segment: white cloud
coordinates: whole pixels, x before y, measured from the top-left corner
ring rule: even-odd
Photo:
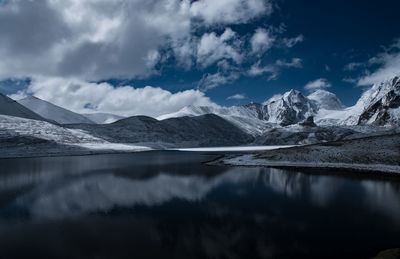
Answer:
[[[287,48],[291,48],[293,47],[299,43],[303,42],[304,38],[304,36],[302,35],[298,35],[297,37],[291,38],[284,38],[283,41],[284,46],[289,47]]]
[[[400,51],[396,53],[386,53],[380,54],[379,59],[381,60],[379,68],[374,72],[372,73],[368,73],[360,78],[359,79],[357,83],[357,84],[361,86],[366,85],[372,85],[376,83],[379,83],[383,81],[400,75]]]
[[[176,55],[177,64],[187,67],[192,66],[199,50],[201,61],[211,65],[214,60],[226,58],[240,63],[242,58],[237,49],[234,33],[228,28],[220,37],[213,33],[205,34],[201,39],[197,37],[199,30],[205,29],[209,32],[223,25],[245,23],[272,12],[272,6],[269,0],[200,0],[196,1],[184,0],[149,0],[145,1],[107,0],[88,1],[84,0],[41,0],[35,1],[9,0],[2,3],[0,10],[0,78],[21,77],[71,77],[92,81],[111,78],[142,78],[155,73],[157,63],[167,60],[172,55]],[[211,46],[218,45],[215,55],[207,46],[207,42]],[[205,40],[200,43],[201,48],[197,50],[199,40]],[[222,51],[222,46],[227,49]]]
[[[360,86],[364,86],[371,85],[390,79],[396,76],[400,76],[400,39],[396,39],[389,47],[383,47],[383,52],[382,52],[371,58],[366,62],[353,62],[346,65],[344,69],[348,71],[353,71],[359,68],[364,68],[364,72],[359,76],[355,78],[345,77],[347,78],[342,79],[347,82],[355,83]]]
[[[276,64],[281,67],[294,68],[302,68],[302,60],[299,58],[292,58],[292,60],[291,61],[279,60],[276,61]]]
[[[262,54],[266,51],[272,47],[275,40],[275,37],[271,35],[271,32],[267,30],[262,28],[258,28],[250,40],[251,48],[251,52],[257,54],[261,55]]]
[[[206,33],[202,36],[198,46],[197,57],[197,61],[199,66],[203,67],[207,67],[222,59],[228,59],[233,60],[236,64],[241,63],[243,57],[240,53],[240,40],[237,38],[236,33],[229,28],[226,28],[224,32],[218,37],[215,32]]]
[[[252,65],[251,67],[247,72],[248,75],[251,76],[259,76],[268,73],[270,74],[268,80],[275,80],[279,76],[279,72],[276,66],[270,65],[264,66],[260,66],[260,62],[256,62],[258,63]]]
[[[211,0],[201,0],[193,2],[190,9],[192,15],[203,20],[208,24],[218,23],[225,24],[231,24],[244,23],[256,17],[263,15],[267,15],[271,14],[273,9],[270,1],[266,0],[217,0],[219,1]]]
[[[161,73],[164,67],[177,65],[187,70],[195,66],[199,70],[204,69],[217,64],[218,70],[204,75],[198,85],[199,89],[206,90],[225,84],[230,84],[246,73],[252,76],[270,73],[269,79],[276,79],[283,67],[301,67],[301,60],[294,59],[290,61],[280,60],[273,64],[261,67],[259,63],[247,72],[249,64],[258,55],[265,52],[274,44],[283,45],[278,37],[284,28],[277,29],[270,26],[266,29],[258,28],[253,35],[240,35],[228,27],[234,24],[243,24],[272,14],[273,8],[270,0],[149,0],[145,1],[133,0],[92,0],[39,0],[35,1],[9,0],[3,1],[0,10],[0,80],[8,78],[33,78],[35,82],[60,82],[60,89],[68,82],[78,82],[82,86],[92,85],[96,89],[105,89],[103,84],[86,83],[114,78],[144,79],[149,76]],[[291,47],[303,40],[303,35],[283,40],[286,47]],[[48,87],[51,91],[49,98],[53,100],[56,95],[56,86]],[[87,101],[97,107],[101,107],[102,102]],[[74,109],[82,109],[79,102]],[[109,93],[122,91],[117,88]],[[41,96],[45,95],[44,90],[40,90]],[[244,48],[251,44],[251,50]],[[167,60],[177,62],[171,65]]]
[[[214,105],[204,93],[197,90],[188,90],[175,93],[170,92],[157,87],[147,86],[143,88],[136,88],[129,86],[118,87],[116,88],[107,83],[89,83],[81,80],[57,78],[38,78],[33,80],[31,84],[25,93],[18,93],[19,97],[23,94],[32,94],[44,100],[48,101],[76,112],[83,113],[100,112],[111,113],[123,116],[144,115],[155,117],[167,113],[175,112],[188,105],[197,105],[201,106],[208,105]]]
[[[307,90],[312,91],[320,89],[323,89],[331,87],[331,84],[327,79],[323,78],[319,78],[306,84],[304,88]]]
[[[243,94],[237,94],[227,97],[227,100],[239,100],[246,99],[246,96]]]
[[[252,65],[250,69],[246,73],[250,76],[259,76],[265,74],[270,74],[268,78],[268,80],[275,80],[278,78],[282,68],[301,68],[302,66],[302,60],[299,58],[292,58],[292,61],[278,60],[273,64],[270,64],[265,66],[261,66],[261,62],[260,61]]]
[[[226,73],[219,71],[219,72],[212,74],[208,73],[202,76],[204,77],[199,81],[198,85],[198,89],[202,91],[206,91],[214,88],[221,85],[224,85],[233,83],[240,76],[239,73],[234,72],[230,72]]]

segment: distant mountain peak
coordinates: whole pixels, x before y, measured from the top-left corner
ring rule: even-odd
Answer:
[[[321,89],[319,89],[314,92],[308,96],[309,99],[315,102],[315,103],[320,109],[333,110],[340,110],[345,108],[345,106],[337,97],[334,93]]]
[[[270,122],[279,124],[283,126],[294,124],[304,120],[308,117],[313,115],[317,112],[317,108],[315,104],[302,94],[300,91],[292,89],[281,96],[272,97],[270,100],[265,103],[264,109],[266,113],[265,119],[266,119]]]

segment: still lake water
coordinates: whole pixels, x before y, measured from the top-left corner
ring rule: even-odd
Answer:
[[[133,154],[19,159],[0,159],[0,258],[22,257],[99,258],[310,258],[371,258],[379,251],[389,248],[400,247],[400,180],[337,175],[320,175],[266,168],[232,168],[209,166],[200,163],[214,158],[215,154],[168,151],[154,151]]]

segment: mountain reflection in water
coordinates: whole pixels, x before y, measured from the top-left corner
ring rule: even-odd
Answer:
[[[314,175],[267,168],[231,168],[207,166],[200,162],[211,159],[214,155],[168,151],[170,152],[148,152],[135,154],[0,160],[0,258],[6,258],[32,255],[66,257],[124,257],[141,256],[187,258],[235,258],[340,257],[364,258],[374,256],[378,251],[399,245],[396,237],[400,232],[400,182],[396,180],[363,179],[329,175]]]

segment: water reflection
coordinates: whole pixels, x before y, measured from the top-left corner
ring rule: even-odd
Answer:
[[[289,258],[294,256],[334,258],[344,256],[340,252],[347,251],[346,256],[361,257],[372,257],[377,251],[397,245],[397,237],[400,232],[400,181],[361,179],[327,175],[313,175],[276,169],[258,168],[230,168],[205,166],[201,162],[214,157],[213,155],[172,152],[148,152],[143,154],[41,159],[1,160],[0,167],[4,173],[0,174],[0,254],[7,258],[31,255],[66,257],[100,257],[110,258],[139,256],[161,257],[167,254],[177,258]],[[330,251],[331,243],[335,243],[335,251]],[[38,232],[41,238],[37,239]]]
[[[37,189],[17,199],[16,203],[20,206],[27,207],[31,215],[38,218],[60,218],[80,215],[100,211],[105,212],[116,207],[131,207],[137,205],[153,206],[162,204],[176,198],[192,202],[198,201],[204,198],[212,189],[224,184],[233,184],[245,182],[255,179],[254,170],[237,170],[233,169],[226,173],[221,174],[211,178],[207,178],[203,176],[170,175],[162,172],[148,179],[135,179],[109,174],[92,175],[87,177],[82,177],[58,184],[50,183]]]

